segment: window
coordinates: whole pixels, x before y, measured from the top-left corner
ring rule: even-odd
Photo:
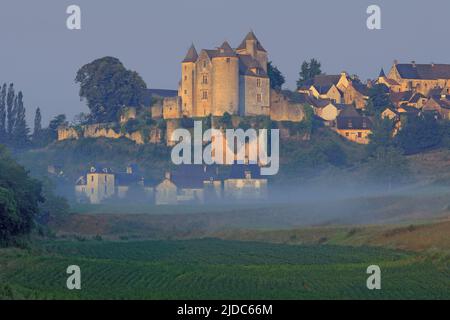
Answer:
[[[206,68],[207,66],[207,61],[203,61],[203,68]]]
[[[348,124],[348,128],[352,128],[353,126],[351,121],[349,121]]]
[[[202,100],[208,100],[208,92],[209,91],[206,90],[202,91]]]
[[[184,94],[187,95],[187,90],[184,90]]]
[[[257,102],[260,103],[262,102],[262,95],[261,94],[257,94]]]
[[[257,87],[261,87],[261,79],[258,78],[257,81]]]
[[[107,182],[107,176],[105,176],[104,179],[105,182]]]
[[[227,58],[226,61],[228,63],[230,63],[231,59],[229,58]]]
[[[187,80],[187,76],[185,74],[184,78],[185,82]]]
[[[349,137],[349,132],[347,132],[345,133],[346,137]]]
[[[94,180],[94,176],[92,174],[91,178],[91,182],[95,181]]]
[[[208,84],[208,75],[204,74],[206,75],[203,75],[202,80],[202,84]]]
[[[362,133],[360,132],[357,133],[358,138],[362,138]]]

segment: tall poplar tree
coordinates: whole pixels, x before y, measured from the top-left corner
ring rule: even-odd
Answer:
[[[6,101],[7,87],[6,83],[4,83],[0,91],[0,142],[4,142],[6,139]]]
[[[12,139],[13,130],[14,126],[15,118],[15,112],[14,108],[15,96],[14,86],[12,82],[8,88],[6,104],[7,104],[7,137],[9,140]]]

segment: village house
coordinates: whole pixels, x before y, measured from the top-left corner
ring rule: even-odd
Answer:
[[[261,176],[261,168],[255,164],[234,164],[231,168],[231,172],[228,178],[224,182],[224,198],[227,199],[237,201],[258,201],[267,199],[268,193],[267,186],[269,181],[263,176]]]
[[[155,203],[158,205],[181,204],[185,203],[200,204],[207,202],[213,202],[219,200],[222,196],[222,183],[219,176],[218,166],[197,165],[193,164],[191,165],[180,165],[172,172],[166,172],[165,177],[162,182],[157,185],[155,191]]]
[[[371,132],[372,123],[369,117],[363,116],[358,113],[354,106],[348,106],[342,110],[337,118],[336,123],[336,132],[347,139],[354,142],[361,144],[369,144],[369,136]]]
[[[75,188],[76,196],[79,201],[86,199],[93,204],[98,204],[107,199],[111,197],[115,194],[115,176],[110,168],[102,168],[98,166],[92,166],[86,174],[82,176],[77,180]]]
[[[126,172],[114,173],[110,168],[98,166],[91,166],[87,173],[77,179],[75,186],[75,191],[76,197],[79,202],[88,202],[94,204],[98,204],[115,196],[119,199],[124,199],[132,197],[150,199],[153,197],[153,187],[145,183],[143,176],[138,173],[137,166],[131,165],[126,168]]]
[[[422,110],[425,112],[433,112],[437,114],[441,118],[446,120],[450,120],[450,95],[447,95],[443,94],[440,96],[434,96],[429,99],[423,107]]]
[[[430,91],[435,88],[450,89],[450,64],[418,64],[414,61],[408,64],[399,64],[396,60],[394,63],[390,71],[387,76],[387,79],[394,80],[398,85],[391,89],[398,92],[405,91],[413,91],[421,93],[426,96],[428,96]]]

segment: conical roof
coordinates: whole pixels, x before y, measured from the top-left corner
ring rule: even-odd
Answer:
[[[225,41],[218,49],[218,56],[225,57],[235,57],[236,55],[235,51],[233,50],[227,41]]]
[[[380,79],[382,77],[386,77],[385,73],[383,68],[382,68],[379,75]]]
[[[247,48],[246,47],[246,42],[249,40],[256,41],[257,47],[258,50],[266,52],[266,51],[262,46],[260,42],[257,38],[253,31],[250,31],[246,36],[237,49],[239,50]]]
[[[196,50],[194,45],[192,44],[187,53],[183,61],[184,62],[196,62],[198,58],[198,54]]]

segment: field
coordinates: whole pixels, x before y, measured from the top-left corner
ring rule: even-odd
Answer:
[[[362,246],[358,247],[321,245],[291,245],[254,242],[226,241],[214,239],[175,241],[63,241],[41,242],[33,250],[5,249],[0,250],[0,298],[56,299],[253,299],[450,299],[450,272],[445,263],[410,252]],[[66,268],[73,264],[81,266],[83,290],[75,292],[66,289]],[[382,290],[372,292],[366,288],[366,268],[373,264],[380,265],[382,272]]]

